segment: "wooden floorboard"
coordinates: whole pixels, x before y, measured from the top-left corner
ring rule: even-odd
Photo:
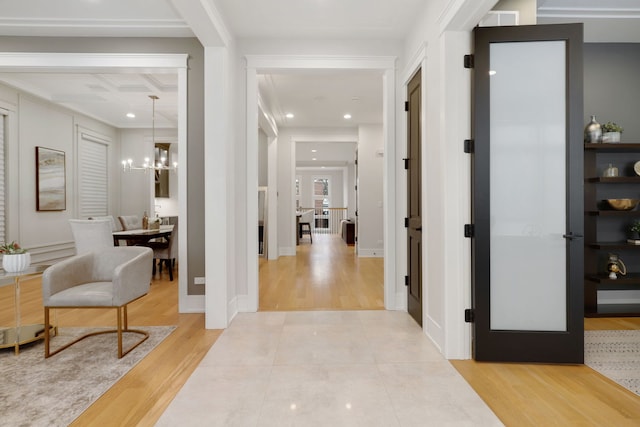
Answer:
[[[585,366],[571,366],[489,363],[479,363],[472,361],[451,361],[456,368],[507,426],[640,426],[640,398]],[[162,277],[156,276],[148,295],[131,305],[129,312],[131,325],[177,325],[176,330],[76,420],[72,426],[100,425],[105,426],[141,425],[152,427],[220,334],[221,330],[205,330],[203,314],[177,314],[178,281],[170,282],[165,272]],[[323,246],[321,238],[314,236],[314,247],[304,241],[298,248],[298,257],[281,257],[275,261],[260,260],[260,310],[363,309],[383,309],[382,258],[358,258],[353,251],[353,246],[347,246],[338,238],[327,238]],[[111,326],[115,321],[113,310],[60,310],[57,322],[62,326]],[[22,284],[23,322],[42,322],[42,305],[39,279]],[[640,318],[599,318],[585,320],[585,329],[640,329]],[[11,286],[0,287],[0,324],[11,324],[13,317],[13,294]]]
[[[585,365],[573,366],[530,364],[476,362],[471,360],[451,361],[453,365],[502,421],[506,426],[607,426],[640,426],[640,397],[618,385]],[[619,330],[640,329],[640,318],[587,318],[585,322],[585,330]]]

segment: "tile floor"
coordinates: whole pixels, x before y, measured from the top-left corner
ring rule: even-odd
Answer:
[[[238,314],[228,329],[222,334],[160,419],[156,426],[422,426],[501,426],[501,422],[457,372],[440,354],[407,313],[386,311],[318,311],[314,312],[266,312]]]

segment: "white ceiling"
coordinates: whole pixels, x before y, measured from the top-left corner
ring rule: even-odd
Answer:
[[[357,38],[403,39],[427,0],[309,0],[213,0],[230,32],[236,37],[278,38],[291,37],[317,39]],[[188,23],[181,17],[172,4],[187,0],[0,0],[0,35],[58,36],[179,37],[194,37]],[[151,122],[151,94],[158,95],[156,121],[157,127],[173,127],[176,123],[176,75],[116,75],[0,74],[0,80],[119,127],[149,127]],[[271,106],[280,126],[354,126],[360,123],[379,123],[382,117],[381,76],[369,72],[297,74],[264,76],[260,82],[265,101]],[[539,23],[585,21],[585,40],[590,41],[617,41],[640,42],[640,0],[538,0]],[[347,111],[353,115],[351,122],[345,122],[341,117]],[[124,116],[131,109],[138,117],[132,121]],[[287,112],[293,112],[297,117],[288,120],[282,116]]]
[[[403,39],[426,4],[426,0],[313,0],[309,1],[293,0],[213,0],[217,7],[224,17],[231,32],[239,38],[325,38],[333,39],[348,38]]]

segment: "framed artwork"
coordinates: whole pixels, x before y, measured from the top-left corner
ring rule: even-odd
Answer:
[[[37,211],[61,211],[66,209],[66,198],[65,153],[62,151],[36,146],[36,207]]]

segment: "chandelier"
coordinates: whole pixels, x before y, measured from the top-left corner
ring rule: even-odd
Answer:
[[[164,170],[177,170],[177,162],[174,161],[172,166],[168,165],[166,157],[162,156],[153,161],[148,157],[144,157],[144,163],[140,166],[134,166],[133,159],[130,158],[122,161],[122,165],[123,171],[144,170],[144,171],[151,170],[159,171]],[[155,148],[155,101],[160,98],[155,95],[149,95],[149,98],[152,99],[152,142]]]

